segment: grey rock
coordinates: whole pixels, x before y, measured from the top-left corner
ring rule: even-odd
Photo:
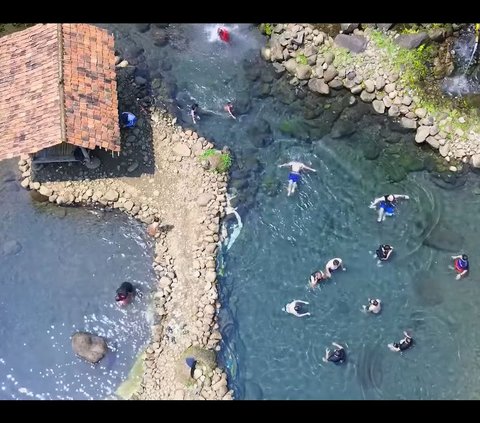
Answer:
[[[369,79],[368,79],[364,81],[365,89],[368,93],[373,93],[375,89],[375,85],[373,81]]]
[[[417,132],[415,136],[415,139],[416,143],[423,143],[429,135],[430,131],[430,127],[420,126],[417,130]]]
[[[272,65],[274,69],[274,70],[277,74],[281,74],[281,73],[285,72],[285,66],[280,63],[276,62],[275,61]]]
[[[427,112],[426,111],[424,108],[417,108],[415,111],[416,116],[421,119],[425,117]]]
[[[330,82],[332,80],[338,75],[338,71],[337,70],[333,65],[329,65],[325,71],[323,76],[326,83]]]
[[[48,197],[52,195],[53,194],[53,190],[42,185],[39,190],[40,194],[45,195],[43,196],[48,196]]]
[[[295,73],[296,77],[300,80],[305,80],[310,78],[312,71],[311,67],[307,65],[302,64],[298,64],[296,68],[296,72]]]
[[[440,145],[439,141],[435,138],[433,136],[429,136],[426,138],[426,142],[431,146],[436,149],[439,149]]]
[[[308,84],[308,88],[312,91],[325,95],[329,94],[330,90],[329,86],[321,79],[315,78],[313,78],[309,80]]]
[[[334,40],[335,44],[339,46],[348,50],[353,53],[360,53],[365,51],[368,42],[366,38],[360,35],[354,35],[338,34]]]
[[[205,206],[214,198],[213,194],[209,193],[201,193],[197,199],[197,204],[201,206]]]
[[[382,100],[385,106],[386,107],[388,108],[392,106],[392,101],[388,96],[384,96]]]
[[[360,95],[361,100],[365,102],[371,102],[376,98],[375,93],[369,93],[365,90],[363,90]]]
[[[346,34],[352,33],[353,31],[359,27],[359,23],[341,23],[340,26],[343,33]]]
[[[376,25],[378,29],[379,29],[385,32],[386,31],[388,31],[393,25],[393,23],[377,23]]]
[[[73,350],[77,355],[86,360],[92,363],[96,363],[102,359],[106,355],[108,348],[105,340],[103,337],[97,336],[87,332],[78,332],[73,335],[72,340],[72,346]]]
[[[383,76],[378,76],[375,80],[375,86],[377,90],[380,90],[384,88],[385,84],[385,78],[384,80]]]
[[[421,45],[425,41],[428,39],[427,33],[423,32],[412,34],[402,34],[393,40],[395,43],[404,48],[411,49],[415,49]]]
[[[397,105],[393,105],[389,108],[388,112],[388,116],[393,117],[398,117],[400,115],[400,111]]]
[[[136,170],[138,168],[139,164],[139,163],[135,161],[127,168],[127,172],[131,173],[132,172]]]
[[[341,80],[337,78],[335,78],[329,82],[328,85],[331,88],[335,89],[339,89],[343,87],[343,84]]]
[[[377,113],[382,114],[385,112],[385,105],[383,101],[378,100],[374,100],[372,103],[372,105],[374,109]]]
[[[329,51],[324,55],[325,63],[328,65],[332,64],[334,60],[335,56],[333,52]]]
[[[390,83],[386,85],[385,85],[384,89],[386,93],[390,93],[394,91],[395,91],[395,85],[394,83]]]
[[[118,200],[119,196],[118,192],[112,189],[109,189],[103,196],[103,197],[105,200],[114,202]]]
[[[189,157],[191,153],[191,151],[187,144],[179,142],[180,143],[176,143],[173,148],[173,153],[178,156],[185,157]]]
[[[470,162],[472,166],[476,168],[480,168],[480,154],[475,154],[471,156],[471,158]]]
[[[402,117],[400,123],[400,124],[403,128],[410,129],[416,129],[417,127],[417,123],[415,120],[406,118],[407,117]]]

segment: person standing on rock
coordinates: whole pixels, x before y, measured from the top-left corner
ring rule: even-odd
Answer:
[[[134,289],[133,285],[129,282],[123,282],[119,288],[117,289],[116,294],[115,300],[120,306],[124,306],[129,304],[133,298],[134,296]]]
[[[404,199],[408,200],[410,197],[407,195],[392,194],[388,195],[385,195],[381,197],[377,198],[370,204],[370,208],[375,208],[379,203],[378,216],[377,222],[381,222],[384,221],[386,216],[393,216],[395,212],[395,208],[397,204],[397,199]]]
[[[277,167],[285,167],[290,166],[291,170],[289,174],[289,182],[287,190],[287,196],[292,195],[295,191],[297,184],[299,181],[301,176],[300,172],[305,169],[311,171],[316,172],[316,170],[307,166],[300,162],[293,161],[279,165]]]

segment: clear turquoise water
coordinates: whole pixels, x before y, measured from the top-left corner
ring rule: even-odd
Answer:
[[[154,280],[152,266],[152,248],[145,236],[143,227],[123,215],[79,208],[62,208],[44,203],[35,203],[17,180],[16,161],[0,162],[0,284],[2,295],[0,299],[0,399],[102,399],[113,393],[126,378],[138,352],[143,348],[151,335],[147,306]],[[111,352],[95,367],[74,356],[71,346],[71,335],[78,330],[92,332],[106,337]],[[125,280],[130,280],[144,293],[127,309],[121,309],[114,303],[115,289]]]
[[[477,222],[479,178],[472,174],[459,180],[456,188],[425,171],[410,174],[400,183],[389,183],[387,174],[407,155],[421,154],[410,136],[400,135],[387,120],[372,113],[370,107],[355,106],[351,119],[357,132],[346,138],[332,140],[327,132],[307,129],[332,119],[332,112],[348,98],[340,92],[332,99],[308,97],[304,100],[331,107],[316,120],[305,121],[305,110],[284,90],[274,91],[282,84],[274,83],[271,95],[261,95],[262,81],[272,80],[270,66],[257,59],[264,40],[252,25],[232,26],[233,46],[226,46],[215,39],[216,25],[175,25],[168,29],[172,42],[165,47],[155,47],[152,42],[152,28],[143,34],[131,25],[108,25],[116,33],[118,50],[145,49],[136,62],[147,74],[160,73],[163,79],[177,84],[171,102],[184,125],[191,126],[187,107],[195,99],[203,112],[197,131],[221,145],[231,146],[235,159],[231,183],[238,190],[237,205],[245,225],[232,248],[224,255],[225,269],[220,288],[223,307],[219,315],[225,342],[220,357],[229,370],[231,384],[238,399],[463,399],[478,398],[480,341],[475,325],[480,313],[477,299],[480,291],[474,257],[480,243]],[[389,192],[409,194],[411,200],[400,204],[397,215],[382,224],[376,223],[376,213],[367,207],[373,198]],[[296,195],[287,199],[285,190],[288,171],[276,165],[292,159],[308,162],[319,171],[304,177]],[[344,258],[347,271],[335,274],[331,281],[312,292],[307,285],[309,274],[336,256]],[[461,249],[471,255],[472,274],[462,282],[455,281],[449,257]],[[346,345],[348,358],[344,367],[323,363],[321,358],[332,340]],[[300,319],[284,313],[281,308],[293,299],[310,301],[311,317]],[[252,141],[252,128],[263,120],[271,126],[270,145],[258,149]],[[402,354],[389,352],[387,343],[401,339],[403,330],[409,330],[417,342],[412,349]],[[228,118],[222,108],[227,101],[247,98],[250,104],[236,122]],[[394,259],[379,268],[371,254],[380,243],[391,243],[395,248]],[[382,298],[384,311],[378,316],[362,314],[361,307],[369,297]],[[365,160],[365,151],[374,141],[381,152],[378,160]],[[279,130],[287,119],[298,123],[291,137]],[[258,71],[260,75],[253,83],[251,74]],[[426,245],[433,238],[435,248]]]

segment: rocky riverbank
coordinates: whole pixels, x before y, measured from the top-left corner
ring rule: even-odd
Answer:
[[[420,92],[417,84],[425,74],[421,56],[425,43],[443,43],[435,46],[436,56],[433,60],[434,72],[438,78],[452,71],[451,62],[445,61],[446,46],[453,32],[439,28],[408,34],[399,34],[394,31],[387,31],[392,24],[378,24],[386,27],[367,26],[363,31],[355,24],[333,38],[312,24],[278,24],[267,27],[270,38],[268,45],[262,49],[262,57],[271,62],[278,75],[287,72],[294,76],[289,80],[290,84],[299,88],[304,87],[323,96],[330,96],[332,90],[347,89],[355,96],[351,101],[355,103],[357,96],[362,102],[371,104],[376,113],[387,115],[396,121],[407,131],[415,132],[415,143],[426,144],[438,152],[449,163],[451,171],[457,171],[467,164],[480,168],[480,128],[474,115],[462,114],[452,107],[428,102]],[[348,134],[350,122],[342,122],[340,118],[336,123],[336,132]]]
[[[148,231],[155,239],[155,257],[153,265],[158,279],[157,291],[154,296],[155,320],[152,330],[152,341],[146,349],[141,387],[132,397],[136,399],[232,399],[232,391],[228,391],[225,371],[217,367],[215,354],[221,337],[216,320],[219,305],[216,284],[216,253],[218,248],[220,221],[225,214],[227,182],[227,175],[210,171],[208,162],[199,158],[207,150],[213,150],[214,145],[190,130],[183,131],[166,111],[153,110],[151,116],[144,114],[133,131],[122,131],[122,145],[126,146],[120,158],[102,157],[102,167],[89,171],[79,164],[67,165],[52,164],[33,171],[29,157],[23,157],[19,162],[23,187],[37,192],[36,198],[63,206],[79,205],[96,206],[120,210],[149,225]],[[193,372],[185,361],[185,357],[193,357],[197,363]],[[144,156],[144,160],[135,160],[130,157],[140,151]],[[152,223],[157,217],[161,224]]]

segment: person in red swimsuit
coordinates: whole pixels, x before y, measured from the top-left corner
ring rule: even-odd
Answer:
[[[454,268],[458,274],[457,273],[456,279],[458,280],[463,277],[466,276],[469,270],[469,265],[468,256],[465,254],[461,254],[463,255],[451,256],[454,261]]]
[[[225,42],[230,42],[230,34],[226,28],[220,27],[217,31],[218,34],[220,39]]]

